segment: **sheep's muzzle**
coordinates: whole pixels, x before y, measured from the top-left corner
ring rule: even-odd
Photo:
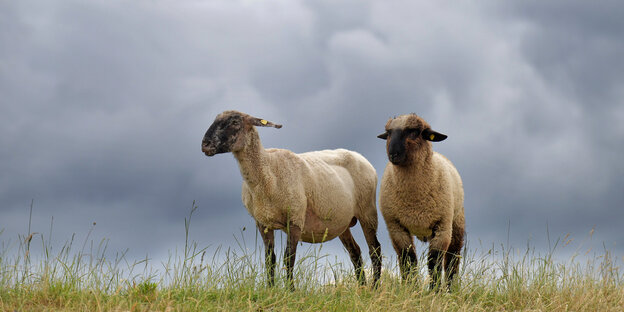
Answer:
[[[387,147],[387,152],[389,161],[395,165],[404,165],[407,159],[406,149],[405,144],[406,144],[405,139],[403,135],[403,130],[394,130],[391,135]]]
[[[214,156],[217,152],[216,148],[212,147],[205,143],[202,143],[202,152],[207,156]]]
[[[388,154],[389,161],[395,165],[402,165],[405,163],[406,159],[407,158],[405,154]]]

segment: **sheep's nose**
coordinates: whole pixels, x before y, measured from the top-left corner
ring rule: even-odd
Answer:
[[[389,160],[394,164],[398,164],[402,163],[405,157],[404,156],[406,155],[399,153],[389,153]]]
[[[216,154],[216,150],[214,147],[210,147],[208,143],[204,142],[202,142],[202,152],[208,156],[212,156]]]

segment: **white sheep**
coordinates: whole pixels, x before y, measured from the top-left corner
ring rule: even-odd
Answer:
[[[380,193],[380,208],[385,221],[395,250],[398,256],[401,273],[404,280],[411,277],[418,262],[414,246],[413,236],[424,242],[429,241],[428,267],[430,272],[432,289],[439,286],[442,271],[446,268],[446,278],[449,286],[459,267],[459,260],[465,233],[465,224],[463,200],[464,196],[462,181],[456,169],[450,161],[442,155],[433,151],[431,142],[443,141],[447,136],[432,130],[428,123],[415,114],[408,114],[389,120],[385,127],[385,132],[377,137],[387,141],[386,146],[389,161],[382,177]]]
[[[381,274],[381,251],[377,236],[376,186],[377,180],[376,171],[370,163],[358,153],[342,149],[317,151],[299,154],[283,149],[264,149],[255,126],[282,128],[280,125],[236,111],[225,111],[217,116],[203,138],[202,150],[208,157],[220,153],[232,152],[238,163],[243,180],[242,189],[242,200],[248,211],[255,220],[265,246],[265,261],[269,286],[274,284],[275,255],[274,250],[274,230],[281,230],[287,233],[287,245],[284,257],[289,285],[293,288],[293,270],[298,242],[319,243],[330,240],[338,236],[347,250],[354,265],[357,278],[361,284],[365,284],[361,252],[349,229],[359,220],[368,245],[374,271],[373,279],[375,286]]]

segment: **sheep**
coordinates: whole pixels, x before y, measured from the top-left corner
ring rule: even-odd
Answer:
[[[287,244],[284,255],[288,285],[294,290],[293,270],[298,242],[319,243],[338,237],[348,252],[355,268],[356,277],[361,285],[365,284],[365,277],[362,267],[361,251],[350,230],[359,220],[368,245],[374,271],[373,284],[377,284],[381,274],[381,247],[376,235],[377,227],[376,193],[377,177],[374,167],[360,154],[343,149],[317,151],[297,154],[285,149],[263,149],[256,127],[270,127],[279,128],[283,126],[237,111],[225,111],[217,116],[202,140],[202,152],[209,156],[221,153],[232,152],[238,163],[243,180],[242,187],[242,202],[255,221],[265,246],[265,262],[268,285],[274,286],[275,255],[274,250],[274,230],[283,230],[287,235]]]
[[[443,141],[447,136],[432,130],[429,124],[423,119],[415,114],[406,114],[389,120],[385,126],[385,132],[377,137],[386,141],[386,148],[389,161],[383,173],[380,190],[380,209],[385,220],[392,243],[398,257],[399,266],[403,280],[408,280],[415,272],[417,258],[414,246],[413,236],[424,242],[429,242],[428,267],[431,279],[431,289],[439,289],[442,271],[446,268],[446,280],[449,287],[458,270],[461,250],[464,244],[465,222],[463,201],[464,197],[463,186],[459,173],[450,161],[442,155],[433,151],[431,142]]]

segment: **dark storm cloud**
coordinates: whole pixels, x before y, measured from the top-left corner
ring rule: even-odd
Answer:
[[[528,26],[519,47],[526,61],[545,84],[565,105],[545,116],[538,113],[525,119],[525,125],[533,134],[555,138],[547,152],[557,161],[552,168],[540,168],[546,177],[547,183],[537,190],[526,189],[544,199],[543,207],[552,207],[551,220],[561,216],[562,223],[574,228],[593,223],[601,230],[607,230],[617,226],[614,221],[622,217],[622,196],[616,189],[621,188],[624,165],[616,160],[622,151],[624,136],[622,129],[624,107],[622,97],[624,86],[624,65],[617,60],[624,51],[624,35],[619,31],[624,25],[621,13],[621,3],[607,0],[596,7],[581,1],[567,2],[524,2],[504,10],[508,16]],[[621,241],[623,237],[619,234],[612,240]],[[545,178],[537,174],[534,178]]]
[[[383,142],[376,138],[389,117],[415,111],[450,138],[434,147],[454,161],[465,183],[468,239],[489,243],[506,239],[508,228],[512,242],[520,246],[529,239],[544,248],[546,226],[553,237],[571,233],[580,240],[595,226],[595,239],[613,245],[624,238],[616,229],[622,214],[623,165],[619,160],[624,144],[623,65],[619,59],[624,51],[619,3],[596,4],[524,2],[513,6],[491,2],[478,7],[458,3],[333,1],[248,3],[231,1],[151,3],[61,1],[33,6],[26,2],[0,3],[0,113],[1,220],[5,238],[25,233],[29,200],[35,200],[33,225],[37,232],[45,232],[53,215],[57,239],[65,239],[75,232],[84,235],[96,220],[95,236],[110,238],[110,250],[130,249],[132,256],[154,255],[156,259],[179,246],[184,238],[184,220],[194,199],[198,205],[190,233],[201,245],[232,245],[243,227],[248,238],[255,240],[254,223],[240,200],[240,172],[231,154],[206,158],[200,151],[201,138],[218,112],[235,109],[285,125],[282,129],[259,129],[264,146],[289,148],[297,152],[342,147],[357,150],[370,160],[380,176],[387,161]],[[393,254],[383,222],[379,236],[386,255]],[[341,253],[339,243],[331,244],[329,250]],[[364,242],[358,229],[356,240]]]

